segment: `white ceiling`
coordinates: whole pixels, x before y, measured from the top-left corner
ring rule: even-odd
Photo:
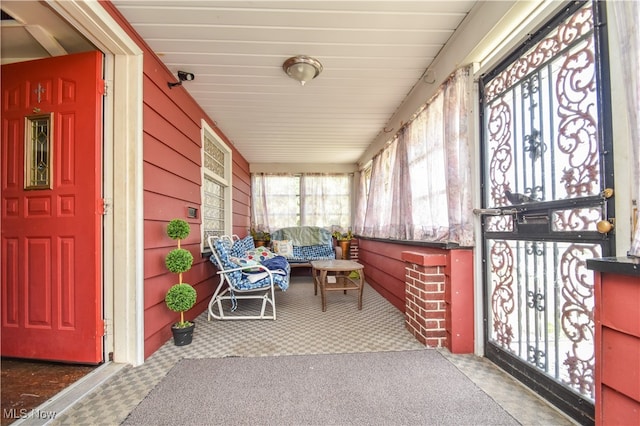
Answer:
[[[477,0],[439,1],[216,1],[111,0],[114,4],[174,74],[179,70],[195,73],[195,80],[184,83],[182,87],[189,92],[250,163],[355,163],[379,134],[385,131],[385,126],[474,5]],[[2,23],[2,63],[20,58],[29,59],[61,48],[70,53],[87,49],[87,42],[78,37],[45,7],[36,2],[4,1],[0,5],[19,21]],[[311,56],[323,63],[324,70],[316,79],[302,86],[284,73],[281,65],[288,58],[299,54]]]

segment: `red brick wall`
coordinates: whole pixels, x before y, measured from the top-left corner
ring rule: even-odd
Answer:
[[[453,353],[472,353],[474,349],[474,329],[473,252],[469,250],[445,250],[443,254],[429,254],[413,251],[403,251],[402,258],[406,263],[406,299],[405,318],[406,328],[422,343],[430,347],[446,347]]]
[[[421,265],[407,262],[406,270],[405,286],[406,290],[405,325],[418,341],[429,347],[446,347],[445,310],[445,257],[440,255],[434,255],[442,263],[438,265]]]
[[[398,309],[405,313],[407,329],[422,343],[429,346],[446,347],[454,353],[472,353],[474,348],[474,318],[473,249],[445,249],[359,238],[357,246],[358,262],[364,265],[366,282]]]

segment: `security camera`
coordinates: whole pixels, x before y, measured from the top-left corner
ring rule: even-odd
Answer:
[[[189,73],[184,71],[178,71],[177,74],[179,81],[177,82],[168,82],[169,89],[175,86],[182,85],[183,80],[184,81],[190,81],[194,80],[195,76],[193,73]]]
[[[180,81],[190,81],[194,80],[195,77],[193,73],[189,73],[184,71],[178,71],[178,77]]]

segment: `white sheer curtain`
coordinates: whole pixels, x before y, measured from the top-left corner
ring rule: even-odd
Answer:
[[[447,211],[447,185],[445,147],[443,98],[444,91],[440,91],[420,114],[408,125],[409,141],[411,186],[413,191],[415,209],[413,215],[415,227],[415,236],[418,240],[441,241],[447,241],[450,228]]]
[[[634,194],[638,209],[636,213],[636,228],[629,254],[636,257],[640,257],[640,205],[640,158],[640,78],[639,74],[640,66],[640,3],[636,1],[616,1],[610,3],[613,7],[614,22],[618,30],[618,35],[620,46],[620,52],[625,53],[619,56],[622,63],[623,79],[627,88],[626,95],[632,153],[634,172]]]
[[[446,160],[445,158],[447,182],[447,201],[449,224],[449,240],[457,242],[464,246],[471,246],[474,242],[471,181],[471,165],[469,116],[471,112],[471,101],[472,79],[470,67],[457,70],[454,77],[445,88],[444,101],[444,114],[445,120],[444,127]]]
[[[418,240],[440,242],[453,242],[466,246],[473,245],[471,194],[468,186],[470,170],[468,119],[469,111],[471,78],[467,69],[461,69],[454,74],[434,97],[396,137],[391,144],[373,158],[366,211],[357,215],[356,232],[364,236],[405,240]],[[360,191],[364,191],[366,186],[360,185]]]
[[[290,175],[264,174],[260,173],[251,175],[252,187],[251,186],[252,195],[252,223],[257,229],[270,231],[287,226],[292,226],[299,223],[300,214],[299,199],[299,180],[294,178]]]
[[[302,174],[301,179],[301,225],[326,227],[335,226],[346,229],[351,226],[351,200],[352,176],[343,174],[334,175],[330,174]]]
[[[358,235],[364,235],[364,229],[363,229],[367,206],[367,202],[368,186],[370,182],[370,169],[360,170],[358,184],[358,186],[355,191],[355,215],[354,219],[353,232]]]
[[[394,173],[395,155],[397,143],[397,138],[387,147],[373,158],[366,210],[364,216],[364,222],[358,227],[362,230],[361,235],[365,236],[381,238],[392,238],[389,229],[393,196],[399,196],[391,192],[390,177]],[[403,202],[399,198],[396,202]]]
[[[414,222],[412,214],[413,210],[411,177],[409,171],[409,154],[407,146],[406,128],[399,133],[396,145],[395,160],[393,166],[393,172],[391,176],[391,198],[401,202],[392,202],[389,220],[389,234],[394,236],[398,239],[414,240]]]
[[[251,175],[252,189],[251,199],[252,213],[252,224],[258,229],[270,231],[289,226],[308,225],[327,227],[337,226],[346,229],[351,226],[351,200],[352,176],[348,174],[273,174],[255,173]]]

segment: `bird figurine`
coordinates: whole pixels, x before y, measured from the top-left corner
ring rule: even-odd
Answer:
[[[535,199],[529,196],[523,194],[517,193],[512,193],[510,190],[506,189],[505,191],[505,195],[509,202],[513,205],[517,205],[536,201]]]

